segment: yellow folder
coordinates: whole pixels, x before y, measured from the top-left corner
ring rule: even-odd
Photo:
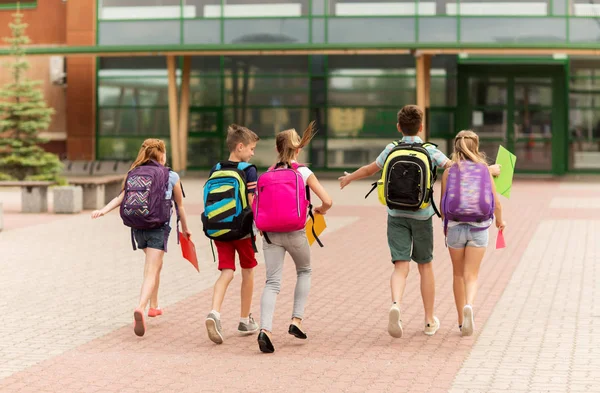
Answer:
[[[314,223],[314,231],[318,237],[319,236],[327,227],[325,219],[323,215],[316,213],[314,215],[315,220]],[[306,229],[306,233],[309,245],[313,244],[315,240],[313,233],[313,219],[309,218],[307,221],[305,229]]]

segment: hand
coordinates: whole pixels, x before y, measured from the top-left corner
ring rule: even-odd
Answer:
[[[350,174],[348,172],[344,172],[344,176],[339,177],[338,179],[340,182],[340,189],[342,189],[349,184],[350,184],[351,181],[349,177]]]
[[[92,212],[91,218],[94,219],[104,216],[106,214],[101,210],[96,210]]]
[[[501,165],[497,164],[489,166],[490,174],[491,172],[492,176],[497,177],[500,175],[501,171]]]
[[[325,215],[327,211],[330,208],[327,208],[323,206],[319,206],[314,209],[314,212],[323,215]]]
[[[183,229],[183,233],[186,237],[186,238],[190,239],[192,235],[192,233],[188,230],[190,229],[184,228]]]
[[[503,231],[504,230],[506,226],[506,222],[502,220],[503,221],[496,220],[496,226],[499,231]]]

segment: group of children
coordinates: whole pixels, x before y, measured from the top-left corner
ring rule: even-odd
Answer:
[[[256,167],[250,164],[259,137],[248,128],[232,124],[227,131],[228,160],[215,164],[204,188],[203,228],[206,236],[212,239],[217,249],[220,275],[214,286],[212,308],[205,321],[208,336],[216,345],[224,341],[220,312],[226,291],[234,276],[236,252],[242,269],[241,308],[238,332],[243,335],[257,333],[260,352],[274,353],[271,332],[276,298],[281,286],[284,258],[287,251],[296,265],[297,279],[289,333],[299,339],[308,338],[301,324],[311,283],[311,254],[304,227],[308,215],[312,215],[311,190],[322,203],[313,210],[324,215],[332,206],[332,199],[309,168],[297,162],[299,154],[317,132],[312,122],[301,136],[293,129],[280,132],[276,138],[277,161],[267,172],[259,176]],[[435,335],[441,324],[434,314],[435,284],[431,262],[433,258],[433,215],[438,213],[433,198],[436,167],[445,168],[442,183],[441,216],[454,271],[454,291],[459,328],[464,336],[472,335],[474,327],[473,303],[477,287],[477,276],[488,242],[488,229],[495,217],[496,227],[501,230],[505,227],[492,176],[499,173],[500,167],[487,165],[476,134],[471,131],[460,131],[454,142],[454,151],[451,161],[432,144],[424,143],[417,135],[423,130],[423,112],[417,106],[409,105],[399,110],[397,128],[404,138],[388,145],[374,162],[339,178],[341,189],[354,181],[382,172],[381,180],[374,184],[381,202],[388,206],[387,237],[394,269],[391,278],[392,305],[389,311],[388,333],[395,338],[403,335],[400,306],[411,259],[417,263],[421,277],[421,290],[425,312],[424,334]],[[178,175],[165,166],[167,156],[164,141],[148,138],[142,145],[125,181],[122,192],[102,209],[92,212],[92,218],[99,218],[119,206],[123,223],[131,228],[132,244],[145,252],[144,278],[138,307],[134,311],[134,333],[139,336],[146,334],[145,311],[149,303],[148,318],[162,315],[157,299],[162,263],[167,247],[173,201],[183,236],[191,237],[183,201],[184,194]],[[258,233],[262,236],[267,281],[262,295],[260,327],[250,313],[253,293],[256,241]]]

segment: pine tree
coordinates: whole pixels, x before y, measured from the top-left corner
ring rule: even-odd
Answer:
[[[0,91],[0,180],[43,180],[58,181],[62,165],[58,157],[54,154],[46,152],[40,145],[48,141],[38,136],[39,132],[45,130],[49,127],[54,110],[46,105],[42,92],[39,87],[41,81],[32,81],[25,77],[25,73],[29,68],[29,64],[25,57],[25,46],[31,41],[25,34],[27,24],[22,22],[23,15],[18,8],[9,26],[13,36],[3,39],[11,45],[11,51],[14,61],[4,63],[5,68],[10,69],[13,77],[11,82],[5,85]]]

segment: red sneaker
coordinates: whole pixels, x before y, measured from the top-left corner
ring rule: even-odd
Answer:
[[[154,317],[159,316],[163,314],[163,312],[161,308],[149,308],[148,313],[148,317]]]
[[[137,308],[134,312],[134,331],[137,336],[142,337],[145,333],[146,326],[143,314],[143,311]]]

